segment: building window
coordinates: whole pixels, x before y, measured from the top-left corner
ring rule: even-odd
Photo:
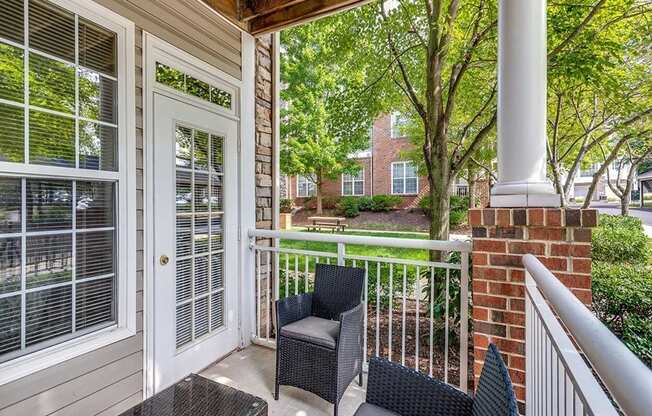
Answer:
[[[356,174],[342,174],[342,195],[349,196],[357,196],[364,195],[364,169],[360,169]]]
[[[408,118],[398,112],[391,113],[391,138],[395,139],[396,138],[401,138],[406,136],[404,130],[408,123]]]
[[[316,191],[315,184],[316,180],[313,176],[309,177],[303,176],[297,176],[297,197],[311,197],[316,194],[315,189]]]
[[[396,162],[392,164],[392,194],[405,195],[413,195],[418,193],[418,176],[416,166],[410,162]]]
[[[118,215],[117,203],[126,197],[126,168],[120,156],[126,141],[123,109],[118,104],[127,90],[118,88],[125,80],[119,71],[118,51],[124,52],[126,45],[124,37],[79,15],[43,0],[29,0],[28,4],[13,0],[2,5],[7,24],[0,26],[0,56],[5,67],[0,83],[0,206],[0,335],[0,362],[5,362],[115,324],[118,320],[118,278],[124,259],[119,259],[119,245],[126,244],[119,224],[127,215]]]

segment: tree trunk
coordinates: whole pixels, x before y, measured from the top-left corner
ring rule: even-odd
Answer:
[[[582,208],[585,209],[589,207],[593,195],[600,179],[605,172],[609,166],[616,158],[620,149],[626,141],[628,137],[626,137],[619,140],[612,150],[610,154],[601,165],[598,171],[594,175],[593,179],[589,188],[587,192],[586,198],[583,204]]]
[[[629,214],[629,205],[631,197],[631,193],[625,193],[621,199],[621,215],[624,216],[628,216]]]
[[[315,176],[317,176],[316,191],[316,214],[318,215],[322,215],[323,213],[323,205],[322,184],[322,175],[321,171]]]
[[[555,188],[556,192],[561,196],[561,206],[564,207],[568,205],[567,194],[561,181],[561,176],[559,164],[555,162],[551,162],[550,164],[552,172],[553,181]]]
[[[471,209],[476,207],[477,205],[476,184],[477,184],[475,176],[473,174],[469,176],[468,185],[469,207]]]

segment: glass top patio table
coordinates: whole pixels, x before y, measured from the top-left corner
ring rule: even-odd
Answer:
[[[250,416],[267,416],[267,403],[260,398],[213,381],[195,374],[192,374],[120,415],[121,416]]]

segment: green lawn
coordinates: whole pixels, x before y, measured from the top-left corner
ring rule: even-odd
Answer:
[[[346,254],[351,255],[382,257],[387,257],[428,261],[428,250],[421,250],[362,245],[346,245]],[[281,240],[281,247],[286,248],[324,252],[337,253],[337,244],[333,243],[287,240]],[[350,231],[345,235],[352,235],[393,238],[428,239],[428,235],[401,232],[391,233],[380,233],[371,231],[367,232]],[[302,259],[299,266],[303,266]]]

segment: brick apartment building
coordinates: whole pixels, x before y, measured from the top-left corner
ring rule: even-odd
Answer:
[[[381,115],[374,122],[371,131],[370,148],[351,156],[357,160],[361,168],[357,175],[342,175],[334,180],[327,180],[323,187],[324,197],[391,195],[400,195],[403,200],[401,208],[416,208],[421,198],[429,192],[429,186],[427,177],[419,176],[415,165],[407,159],[402,158],[402,154],[413,147],[408,138],[402,134],[402,127],[406,121],[399,113]],[[282,196],[294,199],[295,205],[302,206],[306,199],[315,195],[315,185],[307,178],[299,176],[285,177],[286,186],[282,187]],[[467,191],[466,181],[460,180],[457,186],[456,192],[461,195],[465,195]]]

